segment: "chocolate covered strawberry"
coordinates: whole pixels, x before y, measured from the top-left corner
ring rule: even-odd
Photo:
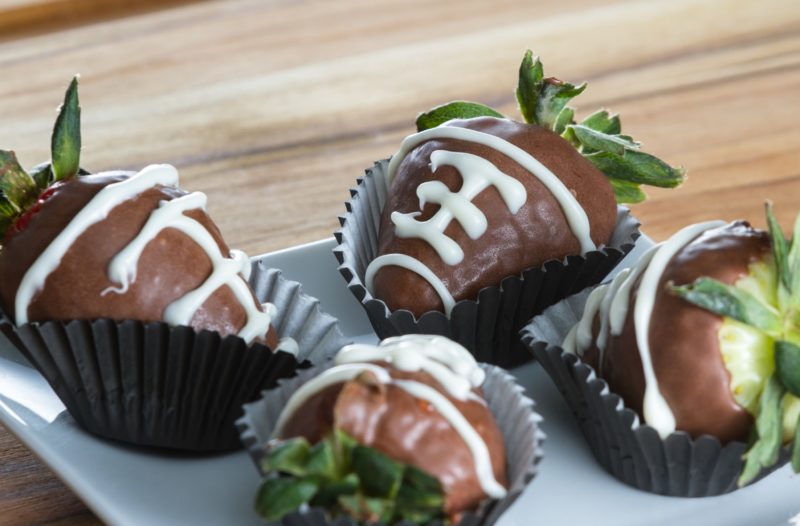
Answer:
[[[267,446],[262,466],[266,476],[256,500],[257,511],[268,520],[278,520],[294,509],[307,505],[325,508],[334,521],[343,514],[363,524],[432,524],[449,518],[455,524],[463,513],[476,510],[487,498],[500,499],[508,493],[506,454],[503,436],[481,390],[486,373],[463,347],[442,336],[407,335],[383,340],[379,346],[355,344],[344,347],[335,358],[335,365],[304,383],[289,397],[272,433],[276,439]]]
[[[540,61],[527,52],[520,68],[517,97],[524,122],[510,120],[491,108],[471,102],[451,102],[417,117],[418,133],[407,137],[388,165],[388,193],[381,217],[377,254],[365,271],[365,286],[377,298],[384,300],[391,311],[406,309],[418,316],[435,309],[449,314],[458,301],[476,298],[480,290],[550,261],[588,254],[610,244],[617,222],[617,203],[635,203],[645,199],[640,184],[674,188],[683,181],[683,172],[640,150],[640,144],[622,133],[619,117],[600,110],[578,123],[574,120],[575,110],[566,104],[586,88],[544,76]]]
[[[136,173],[118,171],[88,175],[79,169],[81,138],[77,78],[69,86],[52,134],[52,161],[27,172],[19,164],[13,152],[0,151],[0,306],[17,325],[54,320],[109,318],[119,320],[161,321],[241,337],[248,342],[277,343],[276,333],[270,326],[271,306],[260,306],[247,282],[251,263],[244,253],[229,248],[206,211],[206,196],[200,192],[188,193],[178,187],[178,171],[170,165],[151,165]]]
[[[769,234],[740,221],[729,224],[719,221],[690,225],[644,255],[634,267],[619,274],[610,284],[597,287],[587,300],[582,320],[574,327],[562,345],[567,352],[577,353],[607,381],[611,391],[617,394],[665,439],[674,431],[684,431],[692,437],[711,435],[724,444],[733,441],[750,442],[739,484],[744,485],[778,462],[781,446],[794,443],[793,466],[800,471],[800,319],[800,219],[792,242],[788,244],[768,207]]]

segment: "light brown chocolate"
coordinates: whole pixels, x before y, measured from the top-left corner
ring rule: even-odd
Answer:
[[[465,442],[439,412],[427,402],[414,397],[396,385],[379,383],[373,373],[366,372],[351,381],[328,388],[313,396],[289,418],[282,431],[280,438],[306,437],[312,443],[318,441],[335,426],[344,431],[360,443],[374,448],[399,462],[417,467],[438,479],[445,490],[445,512],[451,516],[467,510],[474,510],[486,497],[476,476],[473,457]],[[472,425],[487,445],[497,481],[507,486],[505,449],[502,435],[487,405],[472,400],[462,401],[452,398],[428,373],[400,371],[384,363],[379,363],[396,379],[414,380],[432,387],[448,398]]]
[[[705,434],[717,437],[724,443],[735,440],[746,441],[754,421],[747,411],[736,403],[731,392],[729,375],[720,352],[718,334],[722,321],[721,317],[691,304],[671,292],[670,284],[685,285],[705,276],[731,284],[747,274],[749,265],[766,257],[770,251],[770,241],[766,233],[752,228],[748,223],[740,221],[707,232],[679,251],[670,262],[660,282],[651,319],[649,339],[653,365],[660,390],[676,418],[676,428],[695,437]],[[622,333],[610,338],[604,354],[601,374],[609,384],[612,391],[622,396],[626,404],[641,415],[645,384],[633,320],[636,298],[634,293]],[[586,354],[586,360],[596,366],[596,352]]]
[[[108,280],[107,269],[110,260],[136,236],[160,201],[174,199],[187,194],[183,189],[156,186],[115,207],[106,218],[89,227],[67,251],[58,267],[46,279],[43,289],[32,298],[28,313],[28,321],[38,321],[109,318],[119,320],[162,321],[165,307],[202,284],[212,271],[211,261],[203,249],[187,235],[173,228],[164,229],[145,248],[139,260],[136,279],[124,294],[102,292],[118,285]],[[31,218],[26,228],[7,239],[0,253],[0,303],[5,313],[14,319],[14,298],[25,272],[78,212],[104,187],[132,175],[124,172],[112,172],[76,178],[56,185],[53,194]],[[225,336],[238,333],[246,322],[246,312],[228,287],[223,285],[213,293],[191,319],[193,329],[216,331]],[[190,210],[186,214],[201,223],[211,234],[224,254],[230,252],[215,224],[203,210]],[[278,342],[276,333],[271,327],[267,336],[258,341],[274,346]]]

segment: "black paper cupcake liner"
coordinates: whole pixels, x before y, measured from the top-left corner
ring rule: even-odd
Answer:
[[[560,346],[570,329],[581,317],[590,289],[557,303],[535,319],[522,330],[522,339],[551,378],[571,409],[594,456],[606,471],[624,483],[644,491],[668,496],[699,497],[722,495],[738,489],[737,482],[744,465],[742,457],[747,447],[743,442],[731,442],[723,445],[717,438],[705,435],[693,440],[686,432],[674,432],[663,440],[654,428],[641,422],[639,417],[633,410],[626,408],[621,397],[611,392],[607,383],[596,375],[595,369],[573,354],[564,352]],[[789,460],[789,451],[783,450],[778,464],[761,471],[756,481],[784,465]]]
[[[388,159],[376,163],[351,191],[352,199],[346,203],[347,213],[340,218],[341,228],[334,234],[340,245],[334,252],[340,264],[339,269],[350,290],[362,304],[376,333],[381,338],[412,333],[443,335],[461,344],[473,353],[477,360],[507,368],[523,364],[533,358],[519,340],[519,330],[534,316],[561,299],[601,281],[633,247],[639,235],[639,223],[625,207],[618,207],[617,223],[609,245],[581,256],[570,256],[562,260],[552,260],[539,267],[527,269],[519,275],[505,278],[499,286],[482,288],[476,300],[463,300],[456,304],[449,317],[440,311],[428,311],[417,319],[409,310],[390,311],[385,302],[372,296],[363,283],[367,266],[377,255],[380,218],[388,190],[387,177]]]
[[[291,337],[298,342],[298,356],[258,344],[248,345],[237,336],[220,337],[217,332],[196,332],[188,327],[173,327],[161,322],[147,323],[131,320],[116,322],[108,319],[37,323],[15,327],[6,320],[1,329],[43,375],[79,425],[90,432],[103,437],[134,444],[199,452],[232,450],[242,447],[234,421],[241,416],[243,404],[257,398],[262,390],[276,385],[278,380],[294,375],[299,368],[324,361],[336,353],[346,342],[335,319],[320,310],[317,300],[302,293],[300,284],[283,278],[278,270],[270,269],[259,262],[254,264],[251,281],[259,301],[275,303],[279,310],[272,323],[280,337]]]
[[[486,364],[480,364],[487,376],[481,389],[503,435],[506,449],[509,486],[508,494],[503,499],[486,501],[475,513],[466,513],[456,526],[487,526],[495,523],[499,518],[515,501],[535,476],[538,464],[542,458],[542,447],[545,436],[540,427],[542,419],[534,410],[534,402],[524,394],[524,389],[506,372],[498,367]],[[264,447],[270,439],[283,407],[295,391],[306,382],[332,365],[328,364],[301,371],[295,378],[280,381],[277,388],[264,392],[262,399],[244,406],[244,415],[236,424],[240,431],[242,441],[262,476],[261,461],[264,455]],[[347,517],[331,518],[322,508],[307,508],[287,514],[282,520],[269,524],[287,526],[358,526],[356,522]]]

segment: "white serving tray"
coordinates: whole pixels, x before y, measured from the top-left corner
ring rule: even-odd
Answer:
[[[78,428],[43,378],[0,335],[0,421],[61,478],[104,522],[115,525],[255,525],[261,523],[252,510],[252,501],[259,481],[254,467],[245,452],[210,456],[171,455],[138,448],[127,447],[91,436]],[[620,525],[637,524],[662,525],[720,524],[731,525],[785,525],[800,512],[800,476],[794,476],[788,466],[753,486],[725,496],[700,499],[685,499],[652,495],[627,487],[604,472],[592,457],[568,409],[548,377],[536,363],[512,371],[537,404],[547,436],[540,472],[514,506],[501,519],[498,526],[519,526],[565,524]],[[332,240],[326,240],[261,256],[270,266],[282,269],[287,277],[302,282],[307,293],[320,299],[324,310],[339,318],[344,333],[359,341],[377,340],[359,304],[347,290],[336,269]],[[629,258],[634,259],[652,242],[643,237]]]

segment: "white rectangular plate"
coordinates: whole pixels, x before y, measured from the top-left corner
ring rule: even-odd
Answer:
[[[93,437],[78,428],[43,378],[33,370],[5,339],[0,340],[0,421],[45,463],[105,522],[117,525],[260,525],[251,505],[259,481],[255,469],[246,453],[206,456],[172,455],[124,446]],[[700,499],[685,499],[657,496],[629,488],[605,473],[592,457],[565,403],[539,366],[533,363],[512,371],[533,398],[544,420],[543,427],[548,436],[539,473],[519,500],[500,521],[500,526],[527,526],[531,524],[630,524],[671,525],[675,524],[786,525],[800,510],[800,478],[785,467],[757,484],[726,496]],[[302,282],[307,293],[320,299],[324,310],[339,318],[344,333],[359,341],[377,340],[363,312],[336,270],[331,239],[262,256],[269,266],[282,269],[287,277]],[[651,242],[644,237],[629,258],[636,258]]]

